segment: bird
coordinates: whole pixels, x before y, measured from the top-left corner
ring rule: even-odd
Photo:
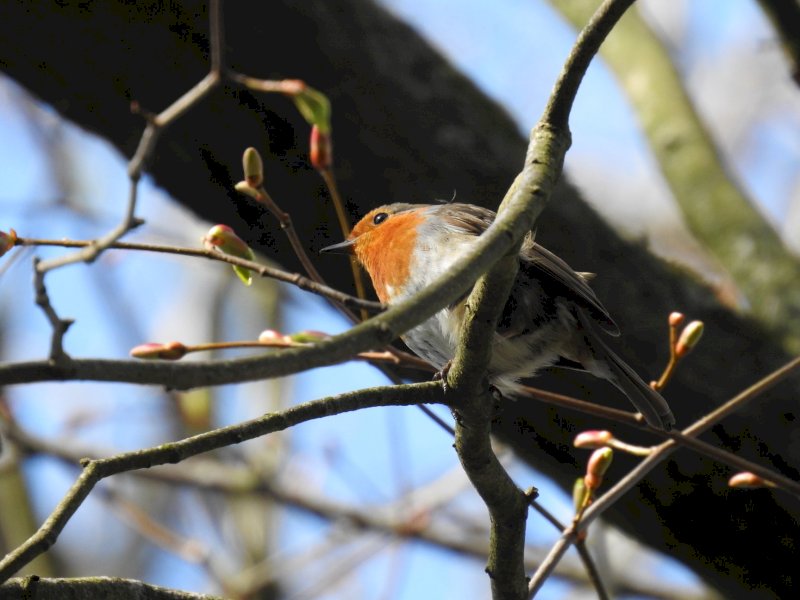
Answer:
[[[588,283],[594,274],[576,272],[561,258],[534,241],[533,233],[528,232],[519,250],[519,269],[492,339],[492,357],[488,366],[489,383],[502,395],[513,398],[523,396],[520,380],[531,377],[545,367],[558,366],[583,370],[610,382],[626,395],[650,426],[668,431],[675,423],[675,418],[664,398],[650,386],[605,343],[603,336],[620,336],[619,329]],[[449,271],[455,262],[469,250],[494,221],[496,212],[476,205],[452,202],[441,204],[392,203],[373,209],[358,221],[344,241],[323,248],[319,251],[353,255],[369,275],[379,301],[390,306],[409,298]],[[462,326],[467,298],[466,294],[424,322],[401,336],[408,348],[440,370],[446,369],[455,354]]]

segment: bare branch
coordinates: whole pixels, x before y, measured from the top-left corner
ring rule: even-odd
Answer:
[[[641,462],[623,478],[586,510],[580,522],[568,528],[552,549],[550,554],[530,581],[529,590],[531,597],[538,591],[570,544],[574,542],[579,532],[583,530],[644,477],[656,466],[678,448],[678,443],[671,439],[657,447],[652,454]],[[773,386],[780,382],[800,366],[800,358],[797,358],[745,390],[711,413],[683,431],[682,435],[686,437],[695,437],[735,410],[740,409]],[[792,488],[797,487],[797,482],[793,483]]]
[[[142,450],[124,453],[106,459],[86,460],[83,464],[83,471],[66,495],[39,529],[27,541],[0,560],[0,581],[4,581],[55,543],[61,531],[98,482],[113,475],[163,464],[180,462],[188,457],[235,444],[294,426],[302,422],[369,407],[443,402],[443,394],[440,386],[434,382],[414,385],[373,388],[304,403],[280,412],[268,414],[260,418],[207,432],[182,440]]]

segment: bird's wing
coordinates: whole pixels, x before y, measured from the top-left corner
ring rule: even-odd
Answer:
[[[435,206],[430,207],[436,210],[439,217],[438,225],[462,234],[464,233],[476,236],[480,236],[491,225],[495,218],[496,214],[492,211],[479,206],[467,204],[453,203],[447,205]]]
[[[553,300],[557,297],[566,298],[586,310],[604,331],[615,336],[620,335],[618,327],[587,283],[594,274],[579,274],[560,258],[534,241],[531,233],[523,243],[520,253],[520,272],[515,283],[511,298],[516,298],[517,305],[511,306],[512,300],[505,308],[498,329],[501,334],[510,337],[528,332],[537,325],[537,321],[555,317],[557,309]],[[442,218],[438,226],[450,227],[457,231],[479,236],[488,228],[495,218],[495,213],[482,207],[454,203],[436,208]]]
[[[563,296],[585,309],[604,331],[615,336],[619,335],[619,329],[604,306],[600,302],[584,277],[576,272],[565,262],[547,249],[529,239],[523,246],[520,255],[521,260],[520,264],[521,276],[540,280],[543,288],[555,296]]]

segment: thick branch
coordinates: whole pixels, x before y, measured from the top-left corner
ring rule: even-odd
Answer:
[[[149,584],[136,580],[107,577],[73,578],[35,578],[13,579],[0,586],[0,596],[6,600],[62,600],[66,598],[102,598],[108,600],[222,600],[221,597],[175,590]]]
[[[490,536],[490,549],[486,569],[491,581],[493,599],[524,599],[527,587],[524,564],[525,530],[528,502],[525,496],[509,476],[493,452],[490,437],[494,405],[487,391],[485,377],[496,326],[517,272],[517,246],[513,246],[511,255],[504,258],[488,273],[479,279],[467,302],[464,329],[448,380],[452,396],[461,400],[456,407],[456,425],[455,448],[465,471],[489,510],[491,531]]]
[[[524,234],[531,229],[553,191],[562,171],[564,156],[570,143],[568,119],[580,83],[592,58],[604,39],[633,0],[607,0],[598,10],[581,33],[569,55],[540,121],[532,132],[524,166],[503,200],[495,222],[483,236],[488,236],[499,230],[507,235],[506,255],[476,283],[468,300],[464,328],[448,381],[455,397],[464,396],[457,408],[456,449],[465,470],[489,509],[491,524],[491,550],[487,566],[494,599],[524,599],[528,593],[523,558],[528,500],[502,467],[491,449],[490,434],[493,409],[482,381],[490,360],[496,325],[517,274],[518,254]],[[515,225],[523,224],[523,232],[509,228],[509,219]]]

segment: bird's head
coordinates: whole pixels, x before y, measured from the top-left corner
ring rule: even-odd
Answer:
[[[324,248],[319,251],[345,253],[354,256],[370,275],[374,287],[381,302],[389,302],[405,288],[412,273],[412,262],[419,239],[419,230],[426,218],[426,205],[419,205],[398,203],[379,207],[369,212],[355,225],[345,241]]]

